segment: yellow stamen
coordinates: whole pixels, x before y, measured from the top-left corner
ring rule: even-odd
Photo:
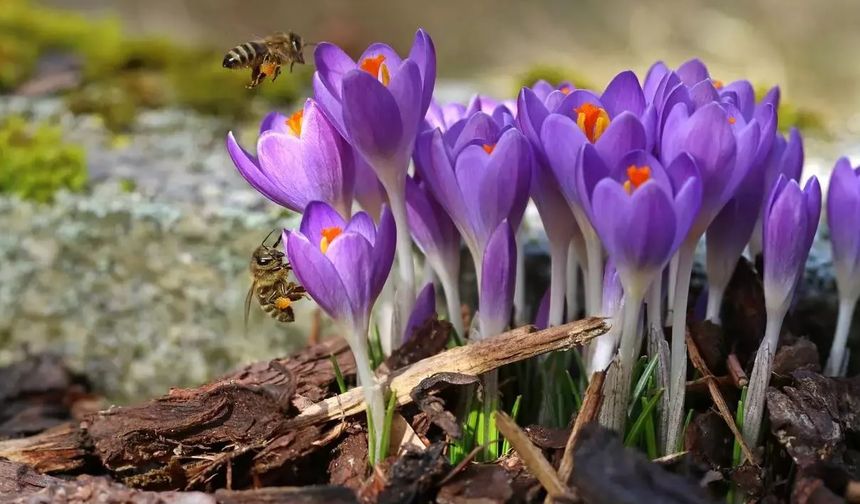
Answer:
[[[333,240],[342,233],[342,228],[338,226],[334,226],[321,229],[322,238],[320,242],[320,250],[325,254]]]
[[[303,114],[303,110],[299,110],[293,114],[285,121],[290,130],[294,133],[296,137],[301,137]]]
[[[491,154],[495,148],[496,145],[494,144],[483,144],[483,146],[482,146],[484,150],[487,154]]]
[[[650,167],[646,166],[637,167],[636,165],[630,165],[627,169],[627,174],[628,180],[624,182],[623,186],[625,191],[630,194],[651,178]]]
[[[275,307],[279,310],[284,310],[291,306],[292,301],[288,298],[282,297],[278,297],[275,301],[274,303]]]
[[[385,59],[385,55],[376,55],[378,56],[365,58],[360,62],[359,67],[366,72],[378,79],[386,86],[388,86],[390,79],[390,74],[387,65],[384,64]]]
[[[605,109],[596,106],[590,103],[586,103],[575,109],[577,116],[577,125],[583,132],[591,143],[596,142],[608,127],[610,123],[610,119]]]
[[[735,117],[731,116],[728,119],[729,124],[733,125],[737,122],[736,121]]]

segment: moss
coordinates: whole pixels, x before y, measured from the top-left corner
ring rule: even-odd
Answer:
[[[119,181],[120,188],[123,192],[128,193],[132,193],[136,191],[137,185],[136,181],[132,179],[128,178],[124,178]]]
[[[559,66],[550,64],[536,64],[528,69],[517,77],[514,94],[518,94],[522,87],[531,87],[536,82],[540,80],[544,80],[556,86],[564,82],[568,82],[572,84],[577,88],[581,88],[592,89],[591,81],[581,74],[569,68]]]
[[[0,193],[14,194],[26,199],[42,202],[50,202],[58,190],[63,189],[79,191],[85,188],[87,176],[83,147],[62,143],[60,128],[45,124],[29,126],[24,118],[17,116],[10,116],[0,123]]]
[[[79,114],[95,114],[102,119],[106,128],[114,132],[127,131],[133,124],[138,112],[139,107],[133,97],[129,95],[119,82],[114,81],[96,84],[73,91],[66,98],[67,106],[72,113]]]
[[[0,31],[0,92],[4,92],[11,91],[24,81],[31,73],[35,66],[38,55],[38,49],[25,41]]]

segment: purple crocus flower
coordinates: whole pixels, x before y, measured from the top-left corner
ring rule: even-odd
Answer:
[[[804,160],[804,149],[802,136],[796,128],[792,128],[787,139],[780,134],[776,133],[764,170],[764,192],[758,212],[757,222],[750,241],[750,251],[753,257],[761,253],[762,247],[763,225],[762,218],[764,210],[768,201],[769,194],[780,174],[784,175],[787,179],[799,182],[801,177]]]
[[[315,95],[323,107],[350,143],[375,172],[385,190],[397,226],[397,247],[399,276],[397,286],[398,316],[395,320],[407,321],[414,299],[414,271],[405,199],[405,180],[417,133],[422,125],[431,101],[436,72],[435,50],[431,39],[423,30],[419,29],[408,57],[404,60],[389,46],[377,43],[370,46],[359,59],[357,63],[335,45],[322,42],[315,51],[315,62],[317,69],[314,80]]]
[[[759,152],[761,130],[757,120],[753,119],[743,127],[735,130],[734,125],[741,119],[731,114],[732,107],[713,101],[698,108],[691,114],[687,105],[682,102],[674,106],[667,118],[661,140],[661,160],[665,166],[671,167],[674,160],[680,155],[691,155],[701,175],[702,185],[702,202],[689,233],[679,248],[677,260],[677,277],[674,285],[672,321],[672,361],[671,370],[668,447],[676,447],[681,431],[686,370],[686,346],[685,341],[686,311],[693,260],[693,254],[697,243],[715,217],[735,194],[740,183],[745,179]],[[690,75],[701,73],[690,71]]]
[[[581,172],[580,153],[587,145],[606,166],[614,167],[622,156],[631,150],[648,149],[650,136],[640,119],[646,112],[644,94],[634,73],[627,71],[616,76],[600,97],[587,90],[574,90],[565,95],[562,91],[551,92],[543,103],[533,91],[525,89],[520,93],[518,123],[533,145],[540,145],[538,157],[543,156],[559,183],[560,188],[572,211],[584,239],[586,250],[586,305],[588,313],[595,314],[599,310],[603,263],[601,246],[581,202],[585,195],[578,193],[577,181],[587,175],[591,180],[599,179]],[[551,112],[546,105],[555,106]]]
[[[830,234],[835,274],[840,300],[836,331],[824,372],[830,376],[844,376],[844,363],[846,351],[846,343],[856,303],[860,295],[860,168],[852,168],[848,159],[843,157],[838,160],[833,170],[829,184],[827,203],[827,215]]]
[[[480,334],[481,339],[493,336],[503,332],[509,322],[512,313],[516,271],[516,244],[513,230],[508,221],[504,220],[496,228],[488,241],[483,261],[482,269],[493,274],[487,274],[482,277],[480,285],[479,306]]]
[[[314,100],[308,99],[303,109],[288,117],[279,113],[271,113],[262,121],[260,136],[257,143],[257,156],[250,155],[237,142],[232,132],[227,134],[227,150],[239,172],[255,189],[274,202],[296,212],[302,212],[311,201],[325,201],[334,207],[344,217],[348,217],[351,213],[355,175],[352,151],[326,117]]]
[[[723,296],[740,257],[754,230],[759,206],[765,192],[771,186],[765,186],[765,179],[768,166],[768,158],[773,148],[776,128],[776,115],[771,104],[765,102],[756,108],[752,87],[747,81],[738,81],[725,87],[728,98],[740,103],[744,110],[728,104],[727,109],[735,121],[732,125],[737,135],[744,129],[747,118],[755,116],[756,122],[760,127],[759,144],[746,176],[739,186],[733,198],[729,200],[709,226],[707,233],[707,247],[708,301],[706,318],[716,323],[720,322],[719,314]]]
[[[418,295],[412,312],[406,325],[403,341],[404,343],[413,337],[415,330],[436,314],[436,305],[435,288],[433,283],[429,281],[421,290]]]
[[[812,177],[802,190],[797,182],[780,176],[771,192],[764,216],[764,289],[767,320],[765,335],[757,353],[745,405],[743,432],[746,441],[751,445],[757,444],[764,407],[765,394],[769,381],[773,359],[776,351],[782,323],[791,302],[796,286],[803,274],[805,264],[819,221],[821,205],[821,190],[816,178]]]
[[[454,224],[443,208],[429,192],[425,182],[419,182],[412,178],[408,178],[406,184],[407,207],[412,237],[440,280],[446,297],[449,318],[458,334],[464,335],[463,321],[460,312],[459,276],[460,268],[460,236]]]
[[[513,229],[518,227],[527,204],[531,162],[529,146],[524,136],[516,129],[502,127],[486,114],[478,112],[464,122],[463,127],[449,130],[444,137],[439,129],[423,133],[418,140],[415,153],[416,169],[436,199],[445,209],[460,232],[473,258],[480,283],[484,252],[491,236],[501,222],[507,219]]]
[[[437,128],[444,132],[453,126],[457,122],[466,117],[466,106],[460,103],[455,102],[441,105],[434,99],[430,104],[425,119],[426,124],[425,129],[433,129]]]

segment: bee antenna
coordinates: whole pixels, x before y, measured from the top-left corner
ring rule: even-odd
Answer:
[[[276,229],[274,229],[268,233],[262,242],[263,245],[265,246],[266,241],[272,236],[272,234],[276,232],[277,231],[277,227]],[[277,245],[280,241],[280,235],[278,239],[274,246],[278,246]]]

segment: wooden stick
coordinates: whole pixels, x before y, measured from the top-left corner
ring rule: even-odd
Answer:
[[[559,469],[559,475],[561,480],[569,486],[574,467],[574,455],[577,442],[583,428],[590,423],[596,420],[599,414],[604,399],[603,388],[606,376],[606,371],[598,371],[593,374],[586,390],[584,399],[579,412],[576,417],[571,433],[567,441]]]
[[[716,379],[711,373],[698,348],[695,341],[690,334],[688,329],[686,333],[686,340],[690,358],[695,367],[707,380],[709,392],[720,414],[732,432],[736,440],[739,444],[743,452],[746,459],[754,463],[756,459],[737,427],[734,416],[731,413],[723,397]]]
[[[572,496],[566,486],[559,477],[552,466],[543,455],[539,448],[532,444],[528,437],[509,415],[502,411],[496,411],[496,424],[498,429],[519,455],[527,469],[535,476],[548,493],[548,498],[554,499],[565,498],[569,500]]]
[[[476,376],[509,364],[553,351],[566,350],[585,343],[611,329],[609,322],[601,318],[589,318],[537,332],[533,326],[526,326],[468,345],[454,348],[422,360],[385,378],[388,389],[395,391],[398,405],[411,403],[410,391],[425,378],[441,372],[459,373]],[[321,401],[306,408],[298,415],[286,423],[285,428],[295,428],[357,414],[366,410],[361,388],[357,387],[337,396]]]
[[[740,389],[749,384],[749,380],[736,354],[732,353],[728,355],[727,364],[729,375],[732,379],[735,386]]]

